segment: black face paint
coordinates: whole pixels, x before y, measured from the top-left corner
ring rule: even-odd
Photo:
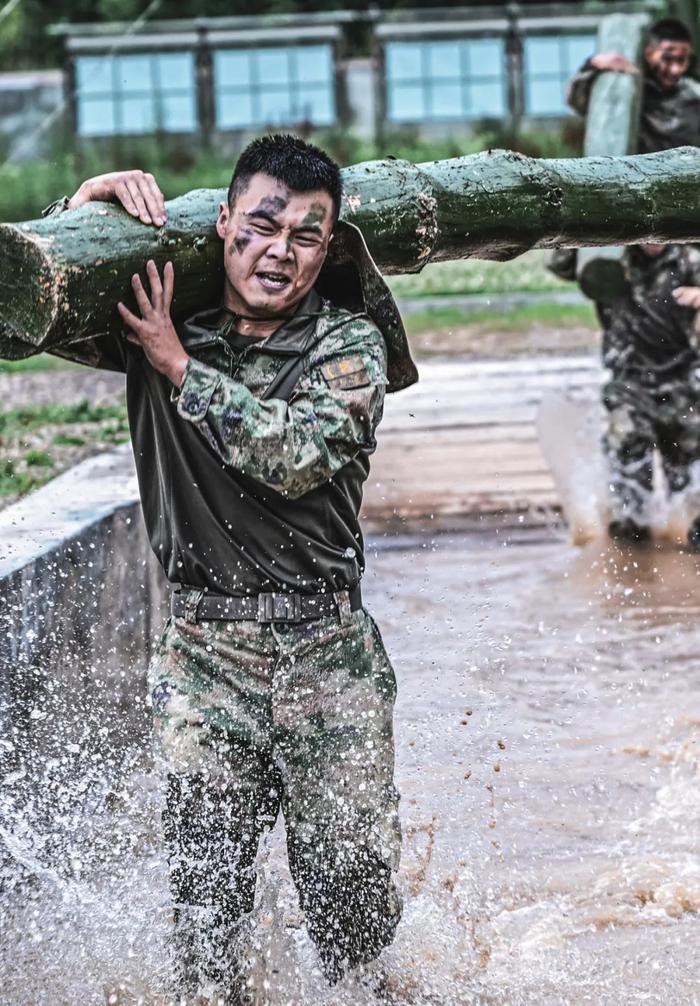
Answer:
[[[312,227],[316,225],[322,225],[326,217],[327,213],[326,207],[319,203],[313,203],[302,223],[302,227]]]
[[[274,216],[284,211],[288,205],[288,200],[278,196],[269,196],[262,199],[256,208],[249,213],[248,216],[254,216],[256,213],[261,212]]]
[[[245,215],[248,219],[254,218],[257,214],[269,219],[284,211],[288,205],[288,201],[278,196],[271,196],[269,197],[264,197],[256,207],[252,210],[247,212]],[[244,227],[238,236],[234,239],[233,244],[234,249],[241,255],[253,239],[254,235],[250,227]]]
[[[244,250],[251,243],[253,236],[251,230],[248,228],[244,228],[234,240],[232,245],[238,254],[243,254]]]

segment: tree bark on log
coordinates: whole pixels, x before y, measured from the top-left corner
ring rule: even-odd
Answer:
[[[700,149],[688,147],[643,156],[541,160],[506,151],[491,151],[466,157],[418,165],[396,160],[367,162],[343,170],[345,193],[342,216],[360,227],[378,266],[386,273],[418,272],[429,262],[476,257],[506,261],[531,248],[574,247],[655,241],[700,241]],[[160,230],[142,225],[115,206],[93,203],[78,210],[18,225],[0,225],[0,357],[17,358],[121,328],[115,302],[130,299],[130,276],[153,257],[160,268],[171,258],[176,272],[174,313],[179,315],[219,302],[223,275],[222,246],[214,227],[219,201],[225,198],[225,190],[196,190],[168,203],[168,224]]]
[[[593,83],[586,118],[584,156],[621,156],[635,153],[638,148],[639,123],[642,79],[641,68],[643,37],[650,19],[647,15],[613,14],[602,19],[597,36],[597,53],[620,53],[641,69],[637,77],[627,73],[607,72],[600,74]],[[576,277],[582,291],[588,297],[598,300],[609,300],[624,291],[626,280],[622,259],[624,248],[616,245],[604,248],[582,249],[577,254]]]

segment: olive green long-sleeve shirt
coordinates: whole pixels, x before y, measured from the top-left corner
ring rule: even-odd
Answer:
[[[151,544],[171,581],[226,594],[254,594],[270,591],[295,591],[309,594],[353,588],[364,569],[363,543],[358,516],[377,424],[381,419],[386,381],[386,351],[382,334],[368,318],[335,308],[310,291],[294,317],[264,341],[224,333],[217,309],[194,317],[180,327],[180,336],[191,359],[179,390],[151,367],[140,348],[120,338],[104,337],[76,345],[66,354],[81,362],[126,371],[128,412],[144,516]],[[274,394],[274,382],[287,363],[303,357],[304,367],[294,387],[284,397]]]

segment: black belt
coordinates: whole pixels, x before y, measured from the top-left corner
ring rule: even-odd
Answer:
[[[361,589],[359,584],[351,590],[312,595],[277,593],[263,593],[252,596],[236,596],[211,594],[197,589],[180,589],[171,595],[171,611],[173,616],[192,622],[215,620],[247,620],[267,623],[274,622],[304,622],[331,616],[339,616],[342,625],[348,623],[350,613],[362,607]]]

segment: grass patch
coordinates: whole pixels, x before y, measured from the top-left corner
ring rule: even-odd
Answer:
[[[84,436],[72,434],[60,433],[53,437],[52,443],[56,446],[85,446],[86,440]]]
[[[535,250],[524,254],[515,260],[504,262],[496,262],[476,259],[430,264],[419,274],[392,276],[387,278],[394,296],[401,298],[418,298],[427,296],[485,294],[524,292],[560,291],[575,288],[575,284],[566,284],[544,268],[544,252]]]
[[[53,467],[54,461],[46,451],[35,449],[31,449],[25,454],[24,461],[27,466],[32,467]]]
[[[46,477],[32,472],[19,470],[16,462],[12,459],[2,459],[0,463],[0,497],[23,495],[38,487],[46,481]]]
[[[108,420],[116,420],[115,431],[127,430],[125,406],[96,406],[85,400],[75,404],[55,404],[40,406],[23,406],[0,413],[0,438],[17,433],[29,432],[51,425],[66,425],[82,423],[102,423]]]
[[[0,462],[0,495],[8,502],[37,488],[59,473],[92,453],[109,448],[128,439],[128,426],[125,407],[121,405],[94,405],[84,400],[73,404],[53,404],[38,406],[24,406],[0,412],[0,450],[3,456]]]
[[[518,306],[506,311],[488,308],[471,311],[465,311],[455,307],[438,308],[408,315],[405,320],[407,332],[411,335],[418,335],[426,332],[462,328],[472,325],[481,325],[486,324],[495,331],[516,332],[526,330],[534,326],[566,329],[574,324],[597,328],[598,324],[593,303],[588,303],[577,305],[561,305],[553,303],[540,303]]]
[[[8,360],[0,359],[0,374],[5,373],[23,373],[40,372],[50,370],[57,370],[70,368],[71,364],[61,359],[45,354],[40,354],[20,360]]]

